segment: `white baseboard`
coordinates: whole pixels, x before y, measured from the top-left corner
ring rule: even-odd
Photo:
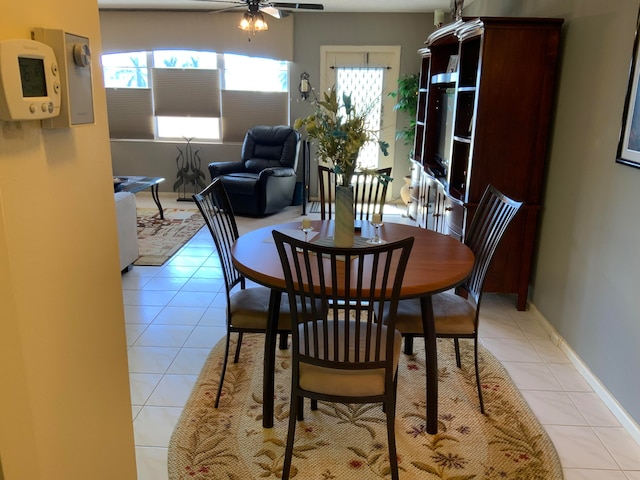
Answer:
[[[594,374],[559,333],[555,328],[537,309],[532,303],[529,303],[530,312],[533,313],[541,325],[549,335],[553,343],[557,345],[581,374],[594,391],[610,410],[615,417],[640,446],[640,427],[619,403],[615,398]]]

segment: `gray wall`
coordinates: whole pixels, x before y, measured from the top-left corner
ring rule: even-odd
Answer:
[[[419,59],[416,52],[423,44],[429,34],[434,30],[432,14],[362,14],[296,13],[294,17],[294,60],[291,67],[291,95],[290,116],[292,123],[296,118],[309,115],[312,111],[309,103],[300,101],[298,90],[300,73],[309,72],[313,86],[319,88],[320,45],[401,45],[400,75],[419,72]],[[160,185],[160,191],[171,192],[176,172],[175,161],[181,142],[117,141],[111,142],[114,175],[144,175],[165,177],[167,181]],[[204,166],[212,161],[230,161],[239,159],[241,144],[228,144],[200,143],[194,145],[201,148],[200,155]],[[409,165],[408,160],[409,148],[400,141],[396,145],[393,174],[396,179],[391,185],[392,197],[397,198],[403,184],[402,177],[408,174]],[[110,20],[114,12],[101,12],[102,36],[107,49],[116,44],[121,51],[128,32],[117,28],[118,23]],[[183,13],[175,20],[187,22],[182,30],[185,34],[184,46],[195,45],[201,48],[212,38],[207,29],[198,27],[199,23],[188,24],[189,15]],[[315,171],[312,165],[311,195],[317,192]],[[398,114],[398,126],[405,124],[408,120],[404,114]],[[132,44],[137,44],[140,33],[137,29],[131,39]],[[254,36],[252,43],[260,42],[261,36],[267,33]],[[117,12],[120,23],[127,13]],[[216,44],[210,43],[209,48],[216,50]],[[173,26],[180,31],[180,26]],[[199,17],[203,14],[193,13]]]
[[[476,0],[463,11],[465,15],[524,16],[561,17],[565,19],[558,98],[553,130],[539,248],[533,285],[533,303],[636,422],[640,423],[640,375],[636,372],[640,361],[640,253],[640,227],[637,221],[640,204],[640,170],[615,163],[638,10],[638,0],[601,1],[597,0]]]

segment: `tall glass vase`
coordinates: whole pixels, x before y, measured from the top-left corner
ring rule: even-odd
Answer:
[[[335,206],[334,244],[337,247],[352,247],[354,243],[354,237],[355,233],[354,224],[353,191],[353,187],[349,185],[344,186],[336,185]]]

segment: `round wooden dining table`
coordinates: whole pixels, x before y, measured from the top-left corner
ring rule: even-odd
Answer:
[[[380,237],[385,241],[394,241],[414,236],[414,243],[406,269],[400,295],[401,299],[420,298],[421,302],[426,354],[426,409],[427,433],[437,433],[437,409],[438,395],[436,339],[432,308],[431,295],[456,287],[468,277],[473,267],[474,255],[467,246],[453,238],[433,231],[398,223],[385,223],[379,230]],[[286,288],[284,275],[272,234],[273,229],[298,238],[304,238],[300,222],[291,222],[259,228],[240,236],[231,248],[234,266],[247,278],[271,289],[268,326],[265,341],[263,383],[263,427],[270,429],[273,425],[275,354],[279,308],[282,293]],[[308,241],[312,242],[333,237],[334,222],[330,220],[312,221],[313,231],[309,234]],[[364,223],[359,236],[369,238],[374,236],[373,227]],[[357,241],[356,246],[361,245],[366,249],[366,243]]]

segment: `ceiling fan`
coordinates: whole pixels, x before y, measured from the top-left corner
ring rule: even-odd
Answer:
[[[247,8],[247,14],[257,14],[261,12],[277,18],[281,18],[288,15],[290,10],[323,10],[324,6],[319,3],[297,3],[273,2],[266,0],[201,0],[213,3],[218,3],[230,5],[230,6],[216,10],[216,12],[221,12],[243,8]]]
[[[265,0],[201,0],[213,3],[231,4],[231,6],[215,10],[215,13],[243,8],[247,9],[239,25],[240,29],[248,31],[255,36],[255,32],[268,30],[268,24],[264,19],[263,12],[275,18],[282,18],[288,15],[290,10],[324,10],[324,5],[316,3],[293,3],[273,2]]]

